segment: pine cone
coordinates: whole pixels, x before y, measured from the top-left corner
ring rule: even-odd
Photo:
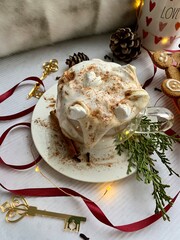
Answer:
[[[133,33],[130,28],[119,28],[116,32],[111,35],[110,42],[110,48],[114,56],[118,59],[128,63],[129,62],[134,59],[138,57],[138,56],[141,52],[140,51],[141,45],[141,41],[136,32]]]
[[[68,60],[67,58],[65,63],[69,66],[69,68],[76,64],[81,62],[84,61],[89,60],[89,57],[83,53],[78,52],[77,55],[75,52],[73,56],[69,56],[69,58]]]

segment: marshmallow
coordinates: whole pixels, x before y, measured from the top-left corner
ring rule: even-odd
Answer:
[[[130,106],[129,106],[125,104],[121,104],[117,106],[114,111],[116,116],[119,120],[124,120],[129,118],[131,113],[131,109]]]
[[[83,118],[86,116],[86,111],[80,104],[76,104],[74,105],[69,107],[69,113],[68,117],[71,119],[75,120]]]
[[[102,81],[100,76],[96,77],[96,76],[95,72],[91,71],[87,73],[86,74],[85,79],[83,83],[83,86],[86,87],[93,87],[98,86],[103,83],[102,82]]]

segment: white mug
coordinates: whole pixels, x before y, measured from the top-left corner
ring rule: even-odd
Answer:
[[[139,12],[138,21],[138,33],[142,40],[142,45],[149,50],[152,51],[167,49],[173,44],[174,40],[180,37],[180,0],[142,0],[141,8]]]

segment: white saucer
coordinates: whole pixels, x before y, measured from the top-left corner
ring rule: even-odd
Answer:
[[[55,109],[55,103],[57,91],[57,85],[53,85],[48,91],[46,91],[43,95],[38,102],[35,108],[33,113],[31,127],[32,137],[35,145],[38,151],[44,160],[46,162],[54,169],[60,173],[66,176],[77,180],[94,183],[107,182],[118,180],[124,178],[128,176],[127,171],[128,163],[126,154],[122,154],[120,157],[117,153],[116,161],[112,162],[94,161],[88,164],[86,160],[79,162],[69,157],[68,156],[67,152],[57,127],[52,122],[49,116],[51,111]],[[135,172],[134,169],[131,174]]]

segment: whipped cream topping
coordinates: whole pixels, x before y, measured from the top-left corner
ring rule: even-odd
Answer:
[[[92,59],[94,60],[85,61],[75,65],[68,70],[64,72],[63,76],[59,79],[56,108],[56,112],[60,127],[64,135],[73,140],[81,146],[81,152],[86,153],[92,148],[103,138],[109,135],[111,132],[116,133],[120,131],[125,126],[141,111],[146,107],[149,101],[149,95],[141,86],[137,79],[135,67],[128,65],[122,66],[115,63],[105,62],[99,59]]]

